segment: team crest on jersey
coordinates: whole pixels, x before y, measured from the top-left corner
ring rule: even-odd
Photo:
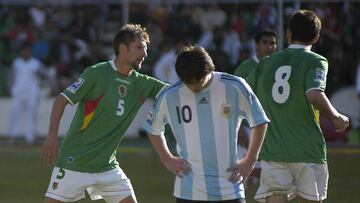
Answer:
[[[231,115],[231,104],[222,104],[221,107],[222,114],[226,117],[230,117]]]
[[[78,80],[77,80],[71,85],[66,89],[72,93],[76,93],[76,92],[81,86],[85,80],[84,79],[80,77]]]
[[[119,93],[121,97],[122,97],[126,96],[127,92],[127,87],[123,85],[120,85],[118,88]]]
[[[59,183],[57,182],[53,182],[52,187],[53,190],[56,190],[58,187]]]
[[[146,122],[150,125],[152,125],[154,117],[154,115],[152,111],[149,111],[147,115],[147,117]]]
[[[320,68],[316,68],[316,76],[315,80],[317,80],[324,81],[325,79],[325,71],[324,70]]]

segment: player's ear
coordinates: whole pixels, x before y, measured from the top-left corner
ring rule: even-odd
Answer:
[[[311,44],[314,44],[319,40],[320,34],[316,34],[318,35],[311,41]]]
[[[120,44],[118,48],[119,48],[119,49],[120,54],[122,52],[127,51],[127,45],[125,44]]]

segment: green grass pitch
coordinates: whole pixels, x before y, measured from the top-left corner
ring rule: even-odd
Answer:
[[[40,159],[40,147],[34,147],[30,148],[22,147],[8,147],[4,145],[0,147],[0,203],[36,203],[43,202],[43,196],[47,188],[52,168],[43,165]],[[172,195],[173,183],[173,177],[160,162],[147,140],[142,139],[140,140],[125,140],[119,149],[118,158],[120,165],[131,180],[139,203],[170,203],[175,201]],[[328,161],[330,174],[328,198],[324,203],[354,203],[359,202],[360,196],[360,148],[355,149],[329,149]],[[252,198],[257,186],[252,184],[247,191],[247,203],[256,203]],[[79,201],[81,203],[97,203],[105,201],[91,201],[87,198]]]

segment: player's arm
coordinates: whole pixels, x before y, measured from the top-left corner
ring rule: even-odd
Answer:
[[[255,162],[258,160],[261,147],[263,143],[265,136],[266,131],[267,129],[268,123],[264,123],[264,124],[259,125],[252,128],[250,138],[249,146],[248,151],[244,159],[250,163],[253,163],[255,166]]]
[[[306,95],[309,102],[313,105],[315,109],[319,110],[321,114],[328,118],[333,124],[338,132],[343,131],[349,126],[349,118],[346,116],[339,113],[332,105],[323,91],[316,89],[308,91]]]
[[[228,169],[230,170],[227,170],[232,172],[229,178],[230,181],[235,182],[241,181],[246,179],[254,168],[255,164],[258,159],[261,147],[264,140],[264,139],[268,124],[264,122],[264,124],[259,125],[252,128],[251,132],[251,136],[248,150],[246,155],[244,159],[239,160],[235,169]]]
[[[159,156],[161,161],[166,167],[169,171],[178,176],[181,177],[184,175],[186,175],[190,172],[190,168],[187,161],[178,157],[173,155],[170,151],[167,145],[167,143],[165,138],[162,134],[161,136],[149,134],[149,138],[155,150]]]
[[[68,101],[63,95],[59,95],[55,100],[53,104],[53,105],[50,118],[50,124],[48,134],[44,142],[42,152],[42,157],[45,163],[46,164],[51,165],[57,159],[58,155],[58,132],[60,121],[61,119],[66,106],[69,102]]]

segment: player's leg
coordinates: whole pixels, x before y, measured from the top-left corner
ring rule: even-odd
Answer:
[[[322,203],[322,201],[313,201],[305,199],[299,196],[297,198],[299,202],[300,203]]]
[[[48,189],[45,195],[45,202],[47,203],[70,202],[74,202],[79,200],[85,197],[85,189],[94,183],[93,175],[87,173],[83,173],[69,170],[56,167],[54,167]]]
[[[287,200],[287,196],[285,195],[274,195],[266,197],[266,203],[285,203],[289,202]]]
[[[89,194],[91,199],[94,200],[103,198],[107,203],[137,203],[136,197],[132,186],[130,181],[120,167],[116,167],[115,169],[105,172],[101,173],[97,173],[96,184],[92,185],[93,186],[86,188]]]
[[[108,197],[104,197],[104,200],[108,203],[137,203],[137,202],[136,198],[132,196],[127,196],[129,197],[124,198],[121,196],[106,196]],[[119,200],[120,199],[122,200]]]
[[[268,203],[286,203],[290,199],[294,198],[294,188],[293,181],[294,179],[290,169],[287,167],[288,163],[267,161],[261,161],[261,168],[262,168],[260,180],[260,185],[255,195],[255,199],[259,201],[265,201]]]
[[[201,201],[193,200],[189,200],[178,198],[176,198],[176,203],[246,203],[246,200],[244,199],[236,199],[228,200],[212,201]]]
[[[64,203],[61,201],[50,198],[45,198],[45,199],[44,203]]]
[[[326,199],[327,193],[328,176],[329,178],[327,164],[303,163],[294,163],[290,165],[295,174],[295,179],[294,183],[296,187],[298,198],[300,203],[309,203],[320,202],[325,199]]]

